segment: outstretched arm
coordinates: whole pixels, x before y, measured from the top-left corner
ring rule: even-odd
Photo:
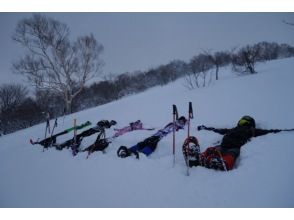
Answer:
[[[263,129],[255,129],[255,133],[254,135],[255,137],[265,135],[269,133],[277,133],[283,131],[294,131],[294,129],[292,128],[290,129],[271,129],[267,130]]]
[[[277,133],[282,131],[284,130],[276,129],[272,129],[268,130],[262,129],[255,129],[254,134],[255,138],[256,137],[264,135],[271,133]]]
[[[224,129],[219,129],[211,127],[207,127],[203,125],[201,125],[197,127],[198,131],[203,130],[214,131],[212,132],[218,133],[224,135],[230,131],[232,129],[222,128]]]

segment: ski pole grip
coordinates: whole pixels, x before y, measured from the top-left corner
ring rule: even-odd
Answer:
[[[176,105],[173,105],[173,114],[176,114]]]
[[[173,115],[177,116],[176,117],[177,120],[178,118],[178,113],[176,105],[173,105]]]
[[[193,113],[193,111],[192,102],[189,102],[189,118],[192,119],[194,118]]]

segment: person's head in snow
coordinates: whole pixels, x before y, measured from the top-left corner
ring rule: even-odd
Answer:
[[[187,121],[187,119],[183,116],[182,116],[176,120],[176,124],[177,123],[179,127],[184,127],[186,125]]]
[[[240,154],[240,148],[245,144],[252,138],[270,133],[277,133],[283,130],[274,129],[268,130],[256,128],[256,124],[254,119],[250,116],[246,115],[241,118],[238,122],[236,127],[228,129],[229,128],[219,128],[207,127],[203,125],[198,126],[198,130],[206,130],[215,132],[224,135],[220,144],[212,147],[208,147],[204,152],[200,153],[200,147],[194,144],[191,148],[187,149],[183,149],[184,156],[188,158],[188,162],[190,167],[195,166],[203,166],[207,168],[217,169],[222,170],[229,170],[233,169],[236,160]]]

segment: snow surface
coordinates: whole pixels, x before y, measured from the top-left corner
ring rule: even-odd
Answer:
[[[285,132],[270,134],[253,139],[243,147],[236,167],[232,171],[226,172],[211,170],[201,167],[190,169],[190,176],[186,176],[186,166],[180,149],[187,134],[187,129],[176,133],[176,163],[173,167],[172,144],[172,134],[161,140],[155,152],[149,158],[141,154],[140,161],[132,157],[123,159],[117,157],[116,152],[120,145],[131,146],[156,132],[154,131],[134,131],[118,138],[106,149],[106,153],[95,152],[86,160],[86,153],[80,153],[74,158],[69,150],[58,151],[53,148],[43,152],[42,146],[29,144],[29,138],[37,139],[44,136],[45,123],[33,127],[0,137],[0,207],[294,207],[294,165],[292,160],[294,153],[294,132]],[[176,104],[180,115],[187,116],[188,102],[192,100],[194,109],[194,118],[191,122],[192,134],[198,137],[202,150],[221,140],[222,136],[208,131],[197,131],[196,127],[201,124],[222,128],[235,126],[238,119],[244,115],[251,115],[256,119],[257,127],[266,128],[294,128],[294,105],[293,101],[294,87],[294,57],[260,64],[256,67],[259,74],[238,76],[228,67],[221,69],[221,79],[208,87],[190,90],[183,86],[184,78],[166,86],[153,88],[143,93],[126,97],[117,101],[68,116],[64,119],[59,118],[56,133],[72,126],[74,117],[80,123],[90,120],[93,124],[102,119],[112,119],[118,122],[117,127],[122,128],[130,122],[140,119],[147,127],[162,128],[172,120],[172,104]],[[83,140],[82,147],[86,147],[95,140],[96,134]],[[72,137],[73,133],[58,138],[60,142]],[[110,136],[114,133],[113,129],[109,129],[106,136]]]

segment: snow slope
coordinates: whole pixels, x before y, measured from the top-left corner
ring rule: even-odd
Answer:
[[[31,146],[28,139],[43,137],[45,125],[41,124],[0,138],[0,207],[294,207],[294,165],[292,160],[294,153],[294,132],[286,132],[266,135],[253,139],[242,148],[241,155],[236,168],[229,172],[209,170],[201,167],[193,168],[189,177],[185,175],[186,171],[184,160],[181,153],[181,146],[187,134],[187,129],[176,133],[176,163],[174,167],[172,161],[172,134],[160,141],[157,150],[148,158],[142,154],[139,161],[132,157],[121,159],[116,156],[117,148],[122,145],[131,146],[156,132],[154,131],[134,131],[118,138],[107,148],[106,153],[96,152],[86,159],[86,153],[80,153],[74,158],[69,150],[58,151],[51,149],[44,151],[39,145]],[[202,150],[216,143],[223,136],[207,131],[197,131],[196,127],[201,124],[217,127],[233,127],[241,116],[250,115],[255,118],[258,126],[265,129],[276,128],[294,128],[294,105],[293,101],[294,87],[294,58],[290,58],[259,64],[257,68],[258,74],[237,77],[228,67],[221,70],[221,79],[209,87],[193,90],[189,90],[183,86],[184,78],[166,86],[153,88],[143,93],[127,97],[112,103],[67,116],[64,120],[60,118],[56,133],[72,126],[74,117],[80,123],[90,120],[93,124],[102,119],[113,119],[118,122],[117,127],[123,127],[132,121],[139,119],[147,126],[160,129],[172,120],[172,104],[177,104],[180,115],[187,115],[189,101],[193,101],[194,115],[192,122],[192,134],[198,137]],[[96,135],[83,140],[83,148],[95,140]],[[69,134],[59,138],[60,143],[73,135]],[[109,129],[106,136],[111,136],[114,131]]]

